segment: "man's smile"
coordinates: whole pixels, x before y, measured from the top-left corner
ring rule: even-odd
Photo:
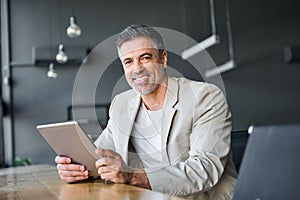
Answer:
[[[144,84],[148,82],[149,81],[149,77],[147,74],[146,76],[142,76],[134,78],[132,78],[133,82],[137,84]]]

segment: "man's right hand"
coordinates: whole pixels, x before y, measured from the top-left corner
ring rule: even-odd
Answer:
[[[71,159],[67,157],[57,156],[56,155],[55,162],[57,163],[57,167],[58,173],[62,181],[69,183],[84,180],[88,178],[88,176],[89,172],[86,170],[84,166],[77,164],[73,164],[71,163]]]

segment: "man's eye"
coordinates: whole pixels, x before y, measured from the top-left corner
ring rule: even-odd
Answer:
[[[150,56],[146,56],[142,57],[142,60],[151,60],[153,58]]]
[[[125,65],[129,65],[131,62],[132,61],[128,60],[124,62]]]

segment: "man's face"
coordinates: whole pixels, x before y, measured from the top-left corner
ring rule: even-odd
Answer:
[[[148,38],[144,37],[140,37],[123,43],[119,49],[119,54],[124,70],[126,78],[130,86],[142,95],[147,95],[153,93],[167,76],[164,69],[167,65],[167,53],[164,51],[161,57],[158,53],[158,50],[154,48],[152,41]]]

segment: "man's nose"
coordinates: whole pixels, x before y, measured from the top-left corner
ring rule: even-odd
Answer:
[[[137,73],[144,70],[143,64],[138,60],[135,60],[133,64],[133,72]]]

